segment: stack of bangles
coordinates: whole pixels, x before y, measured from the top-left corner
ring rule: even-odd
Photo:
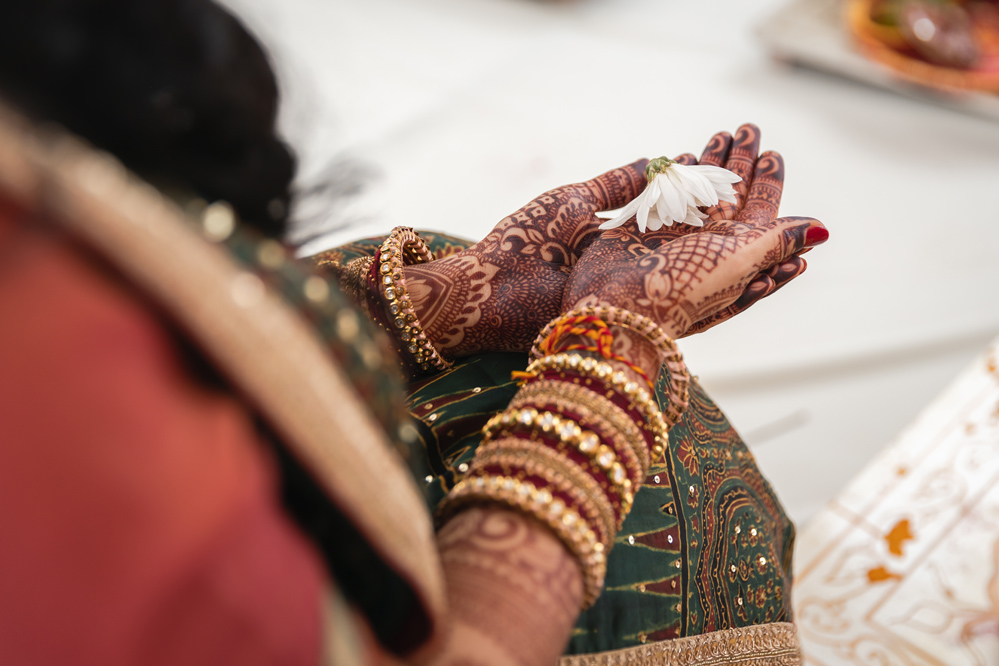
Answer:
[[[530,516],[549,527],[579,561],[584,575],[584,609],[595,601],[603,587],[608,552],[653,461],[665,453],[668,430],[679,420],[688,403],[689,375],[674,342],[647,318],[618,308],[574,309],[542,330],[535,348],[540,354],[523,373],[514,373],[524,382],[507,409],[486,423],[483,440],[464,478],[456,484],[437,511],[440,525],[464,506],[472,504],[499,504]],[[642,335],[666,355],[670,403],[664,415],[653,394],[609,361],[627,362],[610,354],[611,326],[627,328]],[[565,345],[559,341],[568,335],[583,336],[595,344]]]
[[[431,262],[434,258],[426,243],[411,227],[396,227],[373,256],[355,259],[347,263],[341,275],[340,284],[342,290],[356,301],[374,322],[386,330],[397,343],[397,351],[410,374],[450,368],[452,364],[441,355],[427,337],[415,312],[402,270],[404,266]]]

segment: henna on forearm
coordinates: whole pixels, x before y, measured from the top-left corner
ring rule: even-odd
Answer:
[[[437,537],[448,585],[454,627],[441,663],[452,665],[467,663],[508,664],[512,666],[549,665],[555,663],[565,646],[581,605],[583,591],[581,571],[577,562],[549,530],[523,515],[499,508],[471,508],[457,515],[444,526]]]

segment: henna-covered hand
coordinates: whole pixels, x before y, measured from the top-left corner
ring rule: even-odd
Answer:
[[[758,222],[776,219],[782,195],[784,176],[784,162],[780,154],[772,150],[759,155],[760,131],[755,125],[745,124],[738,129],[734,138],[727,132],[720,132],[713,137],[705,148],[699,160],[689,153],[678,156],[677,161],[685,165],[702,164],[723,167],[741,176],[742,180],[734,185],[737,203],[722,202],[706,210],[711,222],[754,220]],[[807,264],[804,259],[796,255],[781,264],[761,273],[752,280],[744,292],[732,305],[704,320],[697,322],[687,331],[686,335],[702,332],[732,317],[780,289],[805,271]],[[685,225],[675,225],[661,230],[655,239],[647,238],[647,244],[651,247],[686,234],[697,232],[698,228]]]
[[[551,190],[504,219],[481,241],[464,251],[428,264],[406,267],[405,276],[414,308],[427,335],[441,352],[449,356],[460,356],[485,351],[526,351],[542,327],[559,313],[563,290],[569,271],[589,244],[599,236],[597,212],[621,207],[645,189],[645,159],[587,181]]]
[[[744,177],[736,187],[739,202],[713,207],[703,228],[680,225],[641,235],[631,223],[605,232],[589,248],[574,269],[565,290],[563,312],[581,305],[614,305],[652,317],[673,337],[679,337],[711,327],[743,310],[803,272],[806,263],[796,255],[827,239],[828,233],[818,220],[794,217],[776,219],[783,180],[783,159],[773,151],[758,156],[759,130],[750,124],[740,128],[734,141],[727,133],[715,135],[700,162],[724,166]],[[635,362],[653,373],[659,368],[649,349],[638,345],[632,352]]]

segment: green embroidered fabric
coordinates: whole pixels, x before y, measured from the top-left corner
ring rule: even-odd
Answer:
[[[605,590],[594,606],[581,614],[565,654],[581,654],[618,649],[666,639],[696,635],[729,628],[791,620],[791,558],[795,530],[769,483],[763,478],[750,451],[715,404],[695,381],[691,391],[691,403],[681,422],[670,432],[669,452],[652,466],[609,556]],[[452,370],[419,380],[409,386],[409,410],[418,425],[415,457],[425,458],[431,472],[417,481],[425,485],[431,510],[461,476],[481,440],[481,428],[490,417],[505,408],[517,389],[509,373],[526,368],[527,355],[495,352],[461,359]],[[349,259],[372,254],[383,239],[373,237],[314,256],[315,263],[336,273]],[[438,258],[465,248],[467,242],[441,234],[420,232]],[[656,388],[660,401],[665,400],[665,379]]]
[[[364,402],[409,467],[414,478],[423,479],[430,474],[426,453],[416,440],[417,432],[408,411],[398,360],[391,341],[333,285],[325,281],[317,282],[312,262],[294,261],[251,229],[239,227],[222,243],[241,267],[271,287],[312,326]],[[388,648],[399,652],[410,647],[405,641],[414,639],[413,618],[423,616],[410,582],[395,572],[367,542],[362,525],[357,525],[332,502],[310,473],[268,428],[260,433],[274,444],[274,458],[281,477],[281,498],[284,509],[316,547],[336,581],[339,589],[367,618],[378,640]],[[278,252],[277,261],[267,259],[267,250]]]

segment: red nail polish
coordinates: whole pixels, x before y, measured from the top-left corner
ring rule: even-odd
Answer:
[[[808,228],[805,238],[805,246],[814,246],[825,242],[829,237],[829,233],[827,229],[820,226]]]

